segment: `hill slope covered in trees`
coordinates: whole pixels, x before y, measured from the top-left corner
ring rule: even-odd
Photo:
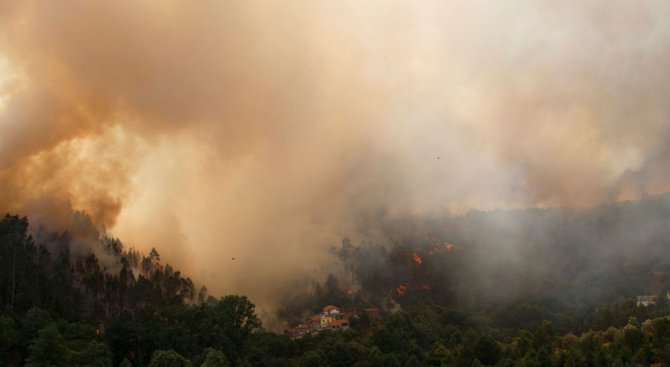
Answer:
[[[28,219],[7,215],[0,222],[0,364],[42,366],[100,365],[307,366],[456,366],[485,365],[513,366],[633,365],[670,364],[670,307],[664,295],[668,287],[670,200],[667,195],[571,213],[556,209],[485,212],[473,212],[458,218],[402,220],[391,224],[384,240],[356,243],[346,240],[331,252],[340,259],[343,269],[309,292],[290,294],[278,312],[289,324],[329,303],[355,310],[374,306],[383,309],[382,321],[376,323],[363,316],[353,319],[349,330],[309,335],[295,340],[263,329],[252,302],[243,296],[231,295],[216,299],[168,264],[161,264],[157,250],[145,256],[102,234],[87,249],[66,233],[29,232]],[[638,307],[635,295],[661,295],[652,306]]]

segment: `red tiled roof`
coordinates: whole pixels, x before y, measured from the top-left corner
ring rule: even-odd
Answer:
[[[321,316],[317,315],[313,316],[309,319],[312,321],[320,321]]]
[[[340,308],[332,305],[329,305],[327,306],[322,309],[327,310],[339,309]]]

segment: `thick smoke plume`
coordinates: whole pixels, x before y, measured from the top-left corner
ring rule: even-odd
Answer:
[[[55,227],[66,227],[73,210],[82,210],[131,245],[146,249],[156,245],[163,259],[180,266],[215,293],[244,292],[261,305],[269,305],[290,285],[291,275],[321,271],[327,246],[338,242],[341,236],[373,236],[383,220],[411,215],[459,214],[471,209],[565,206],[582,207],[668,191],[670,179],[666,163],[670,157],[670,21],[670,4],[663,1],[570,1],[558,3],[519,0],[504,2],[472,1],[409,2],[369,1],[310,2],[180,1],[49,2],[0,0],[0,209],[30,216]]]

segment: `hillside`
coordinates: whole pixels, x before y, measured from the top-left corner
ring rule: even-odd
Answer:
[[[666,346],[670,336],[669,305],[664,295],[668,288],[670,197],[665,195],[575,212],[552,209],[482,212],[471,212],[458,218],[413,218],[389,222],[386,241],[355,243],[347,239],[331,251],[343,267],[308,293],[290,294],[277,312],[289,325],[331,303],[343,307],[350,321],[343,331],[324,331],[294,339],[263,330],[252,303],[245,296],[227,296],[216,300],[169,264],[161,264],[158,250],[144,255],[103,234],[96,234],[96,241],[83,243],[66,233],[28,232],[28,219],[7,215],[0,223],[0,300],[4,306],[0,320],[0,361],[7,365],[40,365],[49,361],[56,365],[146,365],[153,357],[189,361],[199,365],[207,358],[237,366],[322,366],[503,365],[582,365],[667,363],[670,355]],[[661,295],[648,307],[638,307],[635,297],[639,295]],[[371,320],[362,309],[380,308],[381,320]]]

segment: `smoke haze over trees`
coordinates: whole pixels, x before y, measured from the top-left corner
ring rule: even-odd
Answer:
[[[288,366],[351,365],[360,359],[361,366],[472,365],[582,365],[670,363],[667,289],[669,285],[670,155],[670,2],[650,0],[535,1],[354,1],[322,2],[176,1],[53,2],[0,0],[0,215],[0,275],[0,364],[110,365],[175,365]],[[345,307],[352,313],[378,307],[385,316],[381,321],[357,315],[348,332],[315,334],[297,341],[273,332],[304,321],[327,304]],[[634,303],[637,295],[647,295],[657,303],[644,309]]]
[[[205,288],[198,292],[190,279],[161,261],[156,249],[145,256],[102,233],[88,243],[98,247],[85,249],[66,233],[39,232],[35,238],[27,234],[28,220],[8,215],[0,223],[0,300],[5,308],[0,315],[0,362],[10,365],[137,365],[170,365],[295,366],[365,366],[520,365],[544,366],[670,363],[667,343],[670,338],[670,302],[664,297],[670,286],[670,259],[666,250],[670,203],[668,194],[637,201],[601,206],[576,214],[554,209],[476,212],[446,221],[433,219],[396,222],[388,229],[389,243],[357,243],[346,239],[330,253],[339,260],[344,270],[339,277],[331,274],[309,294],[293,291],[278,312],[287,321],[299,320],[305,313],[333,303],[355,310],[375,306],[383,308],[384,318],[377,322],[364,315],[351,320],[351,329],[338,332],[324,331],[295,340],[262,329],[253,303],[243,296],[209,297]],[[644,307],[636,306],[635,295],[654,294],[655,304]],[[107,258],[101,263],[93,250]]]
[[[116,236],[148,253],[159,242],[161,256],[219,293],[250,291],[269,306],[277,303],[294,276],[307,273],[327,274],[330,258],[325,250],[344,236],[373,241],[380,230],[379,221],[416,215],[462,214],[472,209],[543,207],[584,207],[668,191],[668,125],[669,47],[668,3],[652,1],[631,4],[621,1],[566,2],[559,4],[523,0],[506,3],[451,1],[421,4],[347,1],[334,3],[252,5],[244,1],[183,3],[174,1],[138,4],[129,0],[100,5],[80,0],[59,5],[30,1],[0,1],[0,208],[62,231],[68,229],[71,211],[86,211],[97,229],[103,225]]]
[[[506,308],[536,302],[544,305],[545,309],[527,310],[540,313],[528,317],[536,323],[548,318],[556,324],[569,313],[576,313],[627,297],[645,294],[664,294],[670,285],[670,254],[667,250],[670,218],[670,195],[661,195],[638,201],[610,204],[575,213],[557,209],[531,209],[510,211],[472,212],[464,216],[450,219],[438,218],[410,219],[389,223],[386,240],[354,244],[346,238],[333,253],[341,262],[343,272],[338,272],[340,279],[328,279],[323,285],[317,284],[311,296],[290,293],[280,314],[287,318],[326,303],[362,302],[391,310],[396,305],[412,304],[425,297],[461,309],[501,308],[494,313],[511,318]],[[579,329],[579,325],[558,325],[563,331]],[[523,323],[516,320],[510,323],[516,327]]]

